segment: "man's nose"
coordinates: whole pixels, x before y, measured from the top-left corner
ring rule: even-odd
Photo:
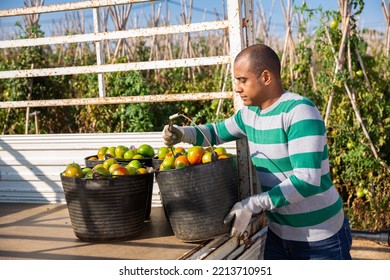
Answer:
[[[233,88],[234,92],[238,93],[242,92],[242,88],[239,83],[235,83]]]

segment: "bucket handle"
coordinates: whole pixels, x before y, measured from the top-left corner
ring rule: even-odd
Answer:
[[[208,143],[212,151],[212,161],[216,161],[218,157],[214,150],[213,145],[212,147],[211,143],[204,133],[194,121],[185,115],[181,113],[177,113],[172,115],[169,117],[170,122],[170,126],[172,125],[171,121],[176,118],[181,117],[183,117],[190,121],[201,133],[204,137]]]

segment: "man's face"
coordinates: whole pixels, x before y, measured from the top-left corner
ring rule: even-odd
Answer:
[[[235,62],[234,67],[234,91],[239,94],[245,106],[260,106],[264,101],[266,96],[265,92],[265,88],[262,79],[262,75],[258,76],[254,73],[250,71],[249,65],[249,61],[244,57]]]

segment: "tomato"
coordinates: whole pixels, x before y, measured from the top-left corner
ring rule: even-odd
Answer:
[[[365,195],[362,189],[358,189],[356,192],[356,196],[360,198],[363,198]]]
[[[111,174],[113,174],[113,173],[117,168],[122,167],[122,165],[118,163],[115,163],[111,165],[108,169]]]
[[[355,146],[355,144],[351,141],[350,140],[347,144],[347,147],[349,150],[354,148]]]
[[[227,154],[227,152],[225,148],[223,147],[218,147],[214,149],[214,152],[217,153],[218,156],[225,155]]]
[[[153,157],[155,153],[153,149],[150,145],[146,144],[141,144],[143,145],[139,146],[137,152],[142,155],[149,158]]]
[[[104,168],[102,163],[98,163],[100,164],[97,164],[91,169],[95,170],[101,167]]]
[[[130,167],[134,167],[136,169],[143,167],[142,166],[141,162],[139,160],[135,159],[134,159],[128,163],[129,168]]]
[[[172,157],[173,155],[173,153],[172,152],[168,152],[164,157],[163,159],[164,159],[168,157]]]
[[[134,150],[130,149],[128,150],[124,153],[123,157],[125,160],[129,160],[133,158],[136,154],[136,152]]]
[[[337,29],[338,28],[338,24],[339,24],[337,20],[333,19],[330,23],[330,27],[333,29]]]
[[[356,70],[356,76],[359,77],[363,77],[363,71],[362,70],[358,70],[357,72]]]
[[[122,145],[120,145],[116,147],[115,150],[115,158],[124,158],[124,155],[127,150],[129,150],[128,148]]]
[[[103,160],[106,158],[104,157],[108,148],[109,147],[104,146],[102,147],[100,147],[97,154],[98,159]]]
[[[207,152],[206,151],[202,157],[202,163],[207,163],[212,162],[212,153],[208,151]]]
[[[164,159],[165,155],[167,155],[170,151],[170,149],[169,148],[165,146],[166,147],[160,147],[157,152],[157,155],[158,159]]]
[[[175,168],[175,169],[179,169],[187,167],[188,165],[181,162],[179,163],[178,163],[176,167]]]
[[[176,158],[175,158],[174,162],[174,166],[176,169],[178,165],[181,164],[181,166],[184,165],[184,166],[188,166],[190,164],[186,156],[185,155],[181,155]]]
[[[135,175],[136,173],[136,171],[137,169],[131,166],[127,165],[124,167],[127,168],[129,172],[129,175]]]
[[[92,171],[92,168],[86,167],[87,168],[83,168],[82,171],[84,174],[84,176],[91,171]]]
[[[95,178],[102,179],[106,178],[110,174],[108,170],[101,166],[97,167],[95,165],[95,168],[93,168],[93,173],[92,177]]]
[[[116,168],[112,173],[113,177],[126,175],[130,175],[129,170],[126,168],[122,166],[120,166]]]
[[[109,170],[110,166],[118,162],[117,161],[117,160],[113,158],[109,158],[103,162],[103,167],[108,170]]]
[[[147,169],[143,167],[140,168],[139,167],[136,171],[136,174],[148,174],[149,173]]]
[[[230,157],[226,154],[218,156],[218,160],[223,159],[229,158]]]
[[[106,151],[106,154],[108,154],[112,156],[113,157],[115,157],[115,151],[116,147],[114,146],[109,147]]]
[[[80,166],[77,163],[73,163],[68,165],[64,173],[64,176],[68,177],[83,178],[84,176],[84,174]]]
[[[166,170],[173,169],[175,168],[174,163],[175,161],[175,157],[173,156],[168,156],[170,157],[165,157],[165,158],[161,164],[160,166],[160,170]]]
[[[135,154],[132,159],[143,159],[146,157],[140,154]]]
[[[203,147],[199,146],[194,146],[190,148],[189,147],[187,154],[188,161],[193,165],[194,164],[198,164],[202,163],[202,157],[205,151],[204,151]]]
[[[185,154],[185,149],[182,147],[174,147],[174,153],[175,155],[180,154]]]

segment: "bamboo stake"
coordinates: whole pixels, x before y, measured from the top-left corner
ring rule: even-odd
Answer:
[[[266,13],[261,0],[260,2],[257,6],[257,13],[261,15],[258,18],[260,18],[259,23],[257,28],[259,30],[256,32],[257,36],[263,39],[264,44],[268,44],[270,43],[269,34],[269,30],[271,22],[273,8],[275,0],[272,0],[271,8],[269,13],[268,22],[267,20]],[[255,20],[257,17],[254,17]]]
[[[130,5],[124,5],[121,7],[116,6],[112,7],[112,5],[109,9],[109,13],[111,14],[116,30],[121,31],[119,30],[124,30],[128,21],[132,5],[133,4],[128,4]],[[118,57],[121,52],[122,57],[123,56],[125,55],[126,50],[130,49],[130,48],[126,40],[122,39],[119,39],[116,46],[114,53],[114,60]]]
[[[382,9],[385,17],[386,25],[385,44],[385,52],[386,56],[389,56],[390,48],[390,13],[390,3],[389,1],[386,8],[385,0],[382,0]]]
[[[348,11],[345,4],[339,0],[339,5],[343,20],[342,21],[342,37],[338,54],[337,58],[335,57],[336,64],[335,65],[335,75],[333,81],[334,83],[336,75],[341,68],[342,68],[345,61],[344,54],[345,56],[345,44],[347,37],[348,32],[349,34],[349,30],[350,10],[348,14]],[[327,125],[333,101],[334,91],[333,89],[330,94],[328,102],[324,119],[325,125]],[[323,23],[324,28],[325,26],[325,31],[333,53],[335,55],[335,49],[331,39],[327,25]]]
[[[345,90],[346,88],[347,93],[352,105],[356,118],[363,131],[363,132],[369,143],[370,148],[376,160],[377,159],[381,164],[381,165],[387,168],[388,167],[386,163],[380,158],[379,157],[377,153],[374,145],[361,117],[359,111],[357,107],[356,102],[349,88],[346,84],[344,84]]]
[[[285,41],[281,63],[282,67],[283,68],[287,59],[285,56],[290,55],[289,59],[294,59],[295,49],[294,41],[292,35],[292,24],[293,9],[292,7],[294,3],[294,0],[288,0],[287,5],[287,12],[284,4],[284,0],[280,0],[283,13],[286,25],[286,30]],[[288,48],[292,49],[292,52],[289,51]]]
[[[357,46],[355,42],[355,52],[357,56],[359,63],[364,75],[365,81],[369,90],[372,90],[372,88],[368,78],[364,64],[360,54]]]
[[[101,9],[102,15],[102,30],[103,32],[107,32],[108,30],[108,22],[109,12],[107,7]],[[105,51],[108,61],[111,61],[111,58],[110,45],[108,40],[104,40],[102,43],[103,50]]]
[[[159,60],[160,56],[159,52],[160,48],[160,43],[155,35],[153,35],[151,39],[151,45],[149,55],[149,61],[155,60]],[[155,8],[155,4],[153,1],[152,5],[152,9],[150,19],[149,21],[151,22],[153,28],[159,26],[159,22],[161,17],[161,11],[162,7],[161,2],[158,7],[157,13],[156,15]],[[154,71],[155,75],[155,77],[158,77],[160,70],[158,69]],[[147,71],[148,78],[150,74],[150,70]]]
[[[230,64],[227,64],[225,73],[223,82],[221,92],[225,92],[226,85],[228,74],[230,70]],[[216,115],[217,117],[220,113],[223,103],[224,99],[220,99],[218,105],[216,113]]]
[[[290,29],[290,24],[287,18],[287,16],[284,5],[283,0],[280,0],[281,5],[284,18],[286,25],[286,30],[284,42],[282,57],[281,62],[281,66],[283,69],[285,62],[286,58],[286,54],[288,42]],[[288,6],[290,2],[288,0]]]
[[[165,42],[166,50],[164,56],[165,59],[169,60],[173,59],[172,47],[171,45],[173,41],[172,38],[174,36],[170,35],[165,35]],[[166,17],[166,25],[170,25],[170,12],[167,4]]]
[[[387,165],[384,161],[380,159],[376,151],[375,147],[367,130],[362,119],[356,103],[356,100],[355,96],[346,83],[344,83],[344,87],[351,102],[352,107],[354,111],[356,119],[361,127],[366,138],[368,140],[371,151],[375,158],[385,167],[387,167]],[[338,59],[335,58],[336,66],[336,74],[338,70],[342,68],[342,67],[341,63],[345,60],[341,60],[339,55]],[[328,39],[332,49],[333,52],[334,50],[334,46],[331,40],[330,41],[330,36],[328,36]],[[324,24],[327,35],[329,35],[326,25],[325,26]],[[344,30],[348,30],[349,28],[344,27],[343,25]],[[344,6],[342,11],[346,11],[345,6]],[[343,48],[344,49],[343,45],[340,45],[340,49]],[[345,18],[349,20],[349,17],[348,16]],[[348,22],[343,22],[344,24]],[[339,53],[340,56],[341,49]],[[328,102],[328,106],[329,104],[331,102]],[[328,115],[328,110],[327,112],[327,117]]]
[[[3,126],[2,135],[4,135],[6,130],[9,119],[9,116],[11,111],[11,107],[9,107],[8,106],[7,111],[5,119]]]
[[[32,27],[38,24],[40,18],[40,14],[29,14],[31,15],[26,15],[23,17],[25,22],[26,30],[29,28],[29,32],[31,32],[31,27]],[[26,0],[24,0],[24,6],[27,7],[36,7],[41,6],[44,4],[44,0],[30,0],[29,4]],[[29,125],[30,107],[27,107],[26,110],[25,130],[25,134],[28,134],[29,130]],[[30,83],[29,88],[29,92],[27,96],[27,100],[31,100],[31,94],[33,89],[34,79],[35,78],[31,78],[30,80],[29,78]],[[35,68],[34,67],[34,63],[31,64],[31,69]],[[30,33],[29,35],[30,39],[33,35],[34,34]]]
[[[157,37],[154,35],[153,34],[151,41],[151,46],[149,56],[149,61],[151,61],[154,59],[156,59],[156,61],[159,57],[159,51],[158,53],[159,47],[159,42],[157,41]],[[150,19],[150,21],[152,25],[152,27],[156,27],[159,25],[159,21],[161,13],[161,3],[159,6],[156,15],[155,8],[155,4],[153,1],[152,6],[152,13]]]

